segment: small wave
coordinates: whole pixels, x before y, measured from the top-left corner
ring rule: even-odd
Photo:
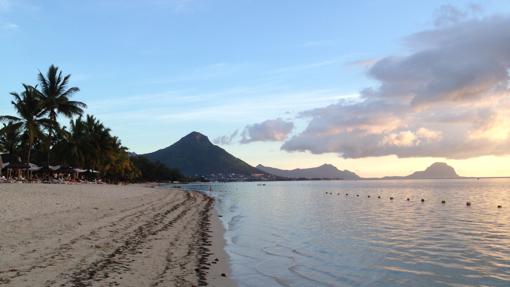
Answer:
[[[290,260],[295,261],[295,258],[292,256],[278,253],[275,251],[270,251],[269,249],[275,247],[265,247],[261,248],[261,250],[262,252],[268,255],[279,257],[290,259]]]
[[[243,218],[243,216],[241,215],[235,215],[229,220],[228,224],[228,228],[227,228],[229,231],[233,231],[237,229],[237,227]]]

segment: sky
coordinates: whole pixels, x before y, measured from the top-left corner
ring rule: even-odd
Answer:
[[[510,63],[510,1],[499,0],[473,1],[381,1],[157,0],[46,0],[0,0],[0,100],[0,114],[12,113],[9,92],[21,90],[21,83],[36,84],[36,74],[54,64],[71,75],[71,84],[81,89],[74,99],[88,103],[87,113],[93,114],[106,124],[132,152],[145,153],[166,147],[192,131],[199,131],[236,156],[253,165],[261,164],[281,168],[311,167],[329,163],[367,177],[408,174],[438,161],[447,162],[463,176],[510,176],[510,103],[508,82]]]

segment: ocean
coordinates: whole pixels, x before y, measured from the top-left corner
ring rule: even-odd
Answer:
[[[463,179],[459,180],[371,180],[349,181],[307,181],[248,183],[220,183],[189,185],[185,188],[204,191],[216,198],[216,207],[225,227],[226,250],[231,260],[232,276],[239,286],[510,286],[510,179]]]

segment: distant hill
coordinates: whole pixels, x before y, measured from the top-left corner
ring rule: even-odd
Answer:
[[[187,176],[208,176],[212,174],[232,174],[232,173],[249,176],[261,172],[243,161],[233,156],[221,148],[211,143],[207,136],[197,132],[192,132],[172,145],[163,149],[144,155],[149,159],[153,161],[158,161],[170,168],[175,168]]]
[[[347,170],[341,171],[334,166],[330,164],[325,164],[318,167],[301,169],[286,170],[269,167],[264,166],[259,164],[256,168],[270,174],[280,177],[290,178],[294,179],[298,178],[313,179],[361,179],[358,175],[352,172]]]
[[[402,177],[384,177],[390,179],[448,179],[461,178],[456,172],[453,167],[450,166],[445,163],[440,162],[436,162],[423,171],[417,171],[410,175]]]

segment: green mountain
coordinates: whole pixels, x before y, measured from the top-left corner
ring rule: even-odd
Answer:
[[[211,143],[207,136],[197,132],[192,132],[172,145],[163,149],[144,155],[149,159],[153,161],[158,161],[170,168],[175,168],[187,176],[209,176],[213,174],[234,174],[248,176],[255,174],[265,174],[245,162],[233,156],[223,149]]]

